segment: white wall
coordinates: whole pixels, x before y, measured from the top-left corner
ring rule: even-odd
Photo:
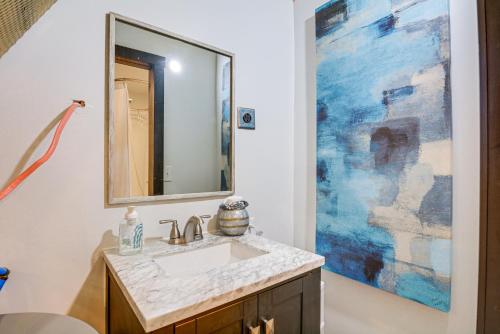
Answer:
[[[85,320],[103,332],[104,310],[103,264],[99,259],[99,248],[113,244],[117,224],[126,209],[105,207],[105,78],[106,12],[113,11],[236,53],[236,104],[256,108],[258,116],[257,131],[236,131],[236,190],[249,201],[251,214],[269,238],[292,244],[292,170],[293,56],[293,3],[288,0],[215,0],[208,2],[201,0],[112,1],[108,0],[59,0],[0,60],[0,179],[3,185],[33,147],[32,143],[41,141],[46,128],[73,98],[84,98],[90,106],[77,112],[68,124],[59,147],[53,158],[9,197],[0,203],[0,265],[9,267],[13,273],[0,295],[0,313],[30,311],[69,313]],[[140,206],[138,210],[144,219],[146,236],[167,235],[168,227],[158,225],[157,220],[165,218],[177,218],[184,222],[191,214],[216,213],[218,200]],[[46,138],[30,160],[37,156],[48,146]]]
[[[453,125],[454,171],[452,304],[450,313],[446,314],[323,270],[323,278],[326,283],[326,304],[325,317],[327,334],[404,334],[408,333],[421,334],[443,333],[454,334],[470,334],[475,332],[476,313],[479,231],[479,92],[477,15],[474,1],[450,0],[451,10],[451,67],[453,110]],[[315,215],[315,148],[316,142],[315,125],[316,121],[315,92],[315,53],[314,10],[327,1],[323,0],[298,0],[294,2],[295,22],[295,59],[296,63],[295,80],[294,147],[294,209],[295,245],[314,251]]]
[[[216,97],[217,63],[217,54],[203,49],[192,47],[183,56],[181,60],[184,66],[182,73],[176,74],[167,70],[165,77],[165,117],[164,164],[172,166],[172,182],[164,182],[164,194],[176,194],[200,192],[211,192],[220,190],[220,171],[219,167],[220,151],[217,146],[220,135],[217,122]]]

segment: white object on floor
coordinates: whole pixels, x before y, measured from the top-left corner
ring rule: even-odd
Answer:
[[[321,293],[320,302],[321,307],[320,308],[320,333],[323,334],[325,333],[325,329],[324,314],[324,302],[325,286],[325,282],[323,281],[321,281],[320,289]]]
[[[0,333],[19,334],[93,334],[99,334],[92,327],[82,321],[69,316],[44,313],[14,313],[12,314],[8,314],[0,315]]]

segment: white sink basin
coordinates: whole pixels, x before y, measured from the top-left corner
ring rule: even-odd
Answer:
[[[174,276],[191,276],[207,272],[212,269],[220,267],[266,254],[267,252],[236,241],[229,241],[229,242],[197,249],[190,251],[181,252],[168,255],[154,257],[153,259],[165,272]]]

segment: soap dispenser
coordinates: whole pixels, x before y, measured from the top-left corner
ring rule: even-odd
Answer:
[[[132,255],[141,252],[143,245],[143,225],[139,218],[139,216],[134,206],[129,206],[122,222],[119,227],[119,255]]]

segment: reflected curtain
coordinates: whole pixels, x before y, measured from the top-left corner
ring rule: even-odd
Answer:
[[[129,126],[128,130],[129,144],[130,178],[130,187],[132,196],[148,196],[148,182],[149,154],[148,150],[149,138],[149,120],[148,109],[135,110],[133,108],[129,110]],[[145,91],[146,97],[147,95],[147,91]],[[134,95],[131,99],[135,99]]]
[[[125,82],[115,82],[114,101],[114,105],[115,109],[113,123],[113,131],[112,138],[114,138],[111,149],[112,155],[111,163],[112,173],[112,194],[114,198],[129,197],[131,193],[129,155],[130,157],[129,134],[129,96],[127,86]]]

